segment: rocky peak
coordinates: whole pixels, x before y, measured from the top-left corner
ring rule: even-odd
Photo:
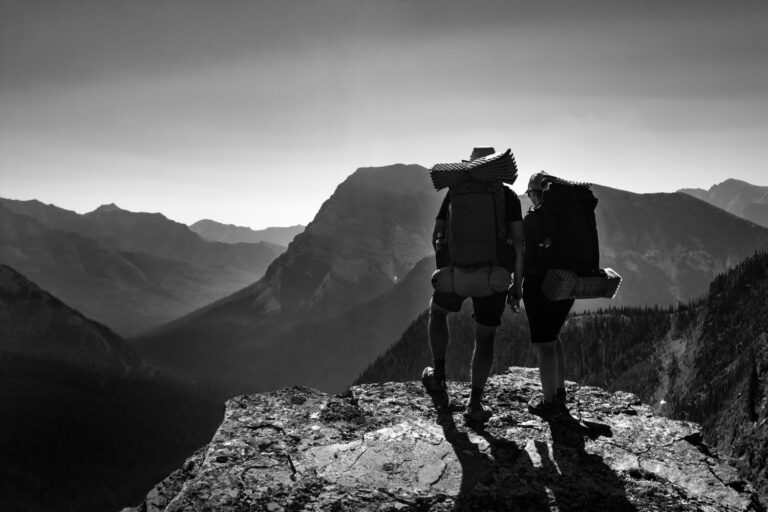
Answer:
[[[105,204],[101,205],[92,212],[90,213],[104,213],[116,211],[124,211],[124,210],[120,208],[114,203],[108,203],[110,204]]]
[[[465,424],[460,409],[470,390],[467,383],[449,382],[450,401],[426,395],[418,382],[370,384],[352,387],[344,396],[330,396],[308,388],[293,387],[270,393],[235,397],[226,403],[225,419],[209,444],[189,458],[182,467],[156,486],[136,511],[249,510],[432,510],[687,510],[734,511],[765,510],[749,484],[739,479],[732,463],[703,444],[698,424],[659,417],[630,393],[612,393],[568,382],[570,420],[550,423],[527,413],[526,402],[539,391],[537,370],[514,367],[488,381],[487,402],[497,413],[485,426]]]

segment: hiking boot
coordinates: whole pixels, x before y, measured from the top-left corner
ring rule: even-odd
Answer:
[[[423,371],[421,380],[427,392],[432,393],[438,393],[447,391],[446,381],[437,379],[434,374],[434,369],[431,367],[426,367]]]
[[[493,412],[491,408],[480,403],[479,406],[473,406],[468,404],[466,410],[464,414],[465,419],[480,423],[484,423],[490,419],[493,415]]]
[[[527,406],[529,413],[540,417],[546,420],[554,420],[560,418],[563,414],[563,410],[564,404],[560,404],[556,401],[550,402],[545,402],[543,398],[534,398],[529,401]]]

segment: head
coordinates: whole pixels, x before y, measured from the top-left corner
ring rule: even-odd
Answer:
[[[530,177],[526,193],[531,200],[534,206],[538,206],[541,202],[543,198],[543,192],[549,180],[550,175],[543,171],[539,171],[541,172],[534,174]]]

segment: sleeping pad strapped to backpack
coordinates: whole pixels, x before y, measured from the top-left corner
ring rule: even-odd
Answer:
[[[543,188],[541,204],[535,209],[544,216],[554,236],[545,252],[545,261],[541,262],[543,267],[548,269],[541,286],[545,296],[550,300],[597,298],[614,298],[621,281],[621,276],[611,269],[599,269],[599,247],[595,213],[597,201],[589,185],[572,183],[547,175],[540,179],[548,181]]]

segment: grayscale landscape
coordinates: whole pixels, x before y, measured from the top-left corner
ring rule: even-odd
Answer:
[[[158,2],[0,0],[0,511],[429,511],[470,510],[765,511],[768,507],[768,183],[768,6],[760,2],[551,2],[498,1]],[[485,398],[495,415],[480,427],[464,420],[475,334],[471,300],[449,318],[447,403],[426,392],[419,379],[432,360],[427,323],[436,263],[432,237],[437,213],[446,193],[432,186],[430,166],[467,161],[474,146],[513,152],[520,175],[509,187],[529,212],[528,177],[539,171],[592,185],[601,265],[623,276],[615,298],[577,300],[562,330],[571,423],[547,422],[525,409],[542,390],[526,314],[506,307],[496,334],[494,363]]]

